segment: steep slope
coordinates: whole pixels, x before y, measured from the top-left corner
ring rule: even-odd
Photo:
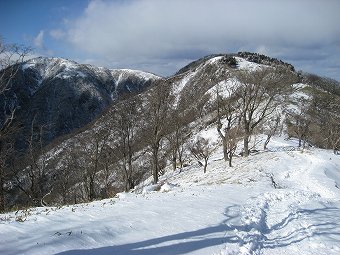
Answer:
[[[79,64],[73,61],[59,58],[45,58],[41,57],[29,60],[22,64],[15,78],[13,79],[11,88],[1,99],[0,107],[5,110],[0,113],[8,112],[11,109],[16,109],[16,121],[25,128],[21,131],[21,143],[24,139],[22,134],[29,133],[32,124],[39,129],[39,127],[44,127],[44,140],[48,142],[61,135],[67,134],[76,128],[79,128],[88,123],[101,113],[108,105],[118,99],[125,94],[134,93],[138,93],[146,89],[155,80],[160,78],[150,73],[125,69],[119,70],[114,70],[87,65]],[[0,115],[0,119],[4,117]]]

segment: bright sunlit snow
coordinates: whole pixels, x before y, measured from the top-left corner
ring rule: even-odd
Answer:
[[[168,169],[158,186],[140,186],[132,193],[121,193],[112,199],[58,208],[37,208],[0,215],[0,254],[121,254],[128,255],[141,254],[145,255],[168,254],[320,254],[340,254],[340,193],[338,184],[340,183],[340,157],[329,151],[312,148],[304,151],[296,150],[296,142],[277,137],[269,145],[269,151],[261,152],[246,159],[240,157],[235,159],[233,168],[229,168],[222,158],[222,152],[219,148],[210,159],[206,175],[195,161],[180,171]],[[202,136],[215,136],[212,128],[201,131]]]

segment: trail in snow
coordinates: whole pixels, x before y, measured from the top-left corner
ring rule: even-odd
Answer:
[[[233,254],[322,254],[333,255],[340,253],[340,192],[338,187],[340,168],[340,158],[327,151],[315,149],[308,151],[281,151],[276,148],[295,147],[294,143],[276,137],[269,147],[273,152],[263,152],[246,158],[235,158],[234,167],[230,169],[222,159],[222,150],[217,150],[209,162],[207,173],[203,175],[203,170],[195,162],[180,171],[169,170],[160,180],[164,184],[159,191],[154,191],[149,187],[137,189],[135,193],[121,193],[116,198],[60,208],[39,208],[0,215],[0,254],[64,254],[68,255],[83,254],[165,255],[169,254],[216,254],[220,255]],[[204,134],[214,136],[213,130],[206,130]],[[272,186],[274,179],[277,189]],[[22,218],[23,222],[14,220]]]
[[[273,169],[274,178],[282,188],[260,194],[259,196],[253,197],[245,204],[239,208],[241,215],[237,224],[233,225],[236,235],[240,241],[238,247],[232,244],[227,244],[225,250],[220,254],[294,254],[298,252],[304,254],[340,254],[340,193],[332,178],[336,175],[325,175],[326,171],[339,173],[339,165],[334,164],[331,157],[323,151],[316,150],[312,153],[308,151],[302,152],[285,152],[285,156],[273,160],[286,161],[285,167],[288,171],[283,171],[279,168]],[[286,157],[293,157],[294,161],[286,159]]]

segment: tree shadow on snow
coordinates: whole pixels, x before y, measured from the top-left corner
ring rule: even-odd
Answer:
[[[322,237],[321,242],[325,242],[326,246],[327,246],[326,242],[340,243],[340,208],[332,206],[329,204],[320,203],[320,207],[311,209],[302,208],[290,213],[285,217],[284,217],[277,223],[269,227],[267,224],[267,212],[265,212],[259,224],[254,224],[234,226],[235,231],[243,234],[238,237],[242,237],[239,243],[240,246],[250,243],[252,251],[258,251],[262,249],[274,249],[280,247],[286,247],[301,242],[306,239],[317,237]]]
[[[239,241],[231,237],[226,239],[225,232],[232,230],[227,226],[228,222],[239,216],[233,208],[239,208],[236,206],[231,206],[227,208],[225,215],[226,215],[227,219],[219,224],[197,230],[180,233],[151,239],[138,242],[112,246],[83,250],[71,250],[59,253],[59,255],[95,254],[102,255],[106,254],[119,255],[164,255],[185,254],[201,249],[223,244],[229,242],[237,243]],[[233,211],[233,213],[227,214],[229,211]]]
[[[180,233],[151,239],[133,243],[83,250],[72,250],[59,253],[59,255],[95,254],[102,255],[106,254],[121,255],[175,255],[186,254],[198,250],[222,244],[237,244],[242,246],[248,243],[252,243],[252,250],[271,249],[279,247],[286,247],[292,244],[301,242],[307,238],[311,238],[315,236],[323,236],[324,240],[328,239],[333,242],[340,242],[340,208],[334,207],[329,207],[329,205],[323,205],[319,208],[309,209],[300,209],[293,213],[289,214],[277,223],[270,227],[267,226],[266,217],[264,217],[264,224],[257,225],[248,224],[250,225],[240,224],[240,214],[241,208],[235,204],[226,208],[225,213],[226,219],[217,225],[197,230]],[[306,224],[297,224],[300,222],[306,222]],[[338,217],[334,217],[334,215],[339,215]]]
[[[329,205],[321,204],[321,207],[312,209],[298,209],[295,213],[291,213],[281,221],[273,226],[265,232],[265,234],[262,247],[272,249],[278,247],[285,247],[295,243],[298,243],[306,239],[316,237],[321,237],[325,241],[340,243],[340,209],[336,207],[330,207]],[[293,224],[298,223],[299,220],[302,224]],[[282,231],[286,227],[287,231]],[[294,226],[289,227],[290,223]],[[272,236],[271,238],[266,236]],[[282,232],[285,234],[280,234]]]

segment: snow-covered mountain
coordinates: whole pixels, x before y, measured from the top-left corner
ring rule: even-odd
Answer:
[[[136,110],[130,104],[126,104],[129,114],[135,111],[140,119],[138,123],[124,122],[124,118],[134,119],[133,115],[115,115],[109,110],[121,108],[110,108],[82,131],[44,152],[35,163],[43,169],[46,181],[42,187],[43,197],[49,205],[58,205],[65,194],[67,203],[92,200],[83,195],[92,187],[98,198],[109,196],[103,190],[114,193],[122,191],[122,181],[129,173],[122,155],[119,137],[132,130],[135,143],[129,144],[135,151],[131,160],[136,182],[135,188],[129,192],[119,193],[110,199],[74,205],[26,209],[0,215],[0,254],[152,254],[297,254],[338,254],[340,250],[339,226],[340,204],[339,196],[340,162],[339,156],[329,150],[320,149],[310,143],[303,150],[295,136],[299,130],[289,130],[286,113],[296,114],[296,125],[309,123],[312,133],[321,128],[312,121],[306,123],[304,119],[309,113],[309,105],[316,104],[312,111],[332,111],[329,107],[322,110],[315,99],[316,95],[327,100],[333,93],[315,86],[304,76],[299,76],[290,64],[258,54],[240,53],[230,55],[224,54],[208,56],[189,64],[171,77],[163,78],[139,71],[123,70],[112,70],[85,65],[61,59],[36,59],[24,63],[19,77],[28,77],[23,93],[29,101],[34,101],[36,108],[31,103],[25,113],[35,110],[49,112],[52,119],[62,105],[62,116],[73,112],[72,120],[90,113],[94,100],[101,108],[126,92],[140,91],[154,81],[150,89],[140,94],[135,101],[141,107]],[[266,117],[269,121],[280,115],[280,127],[264,150],[263,145],[267,137],[266,130],[271,129],[270,121],[265,123],[253,133],[249,141],[254,152],[248,157],[242,157],[243,145],[239,137],[232,168],[225,162],[222,141],[217,129],[216,108],[217,89],[220,96],[227,98],[233,86],[241,86],[235,75],[240,70],[250,74],[260,69],[273,70],[278,67],[286,67],[298,78],[284,104],[279,101],[277,107]],[[171,154],[171,136],[174,129],[167,129],[166,137],[162,141],[159,156],[163,168],[157,184],[152,184],[151,172],[152,166],[149,139],[142,140],[143,136],[152,136],[148,124],[152,116],[147,112],[149,104],[158,94],[152,94],[160,85],[172,87],[172,93],[166,106],[172,110],[171,115],[160,121],[171,127],[169,119],[176,119],[180,114],[183,118],[179,124],[185,126],[183,153],[185,164],[173,170]],[[210,154],[207,165],[207,173],[203,173],[202,161],[193,156],[193,144],[200,138],[205,139]],[[7,187],[14,186],[18,183],[28,190],[35,179],[28,176],[33,167],[28,166],[16,175],[16,181],[8,180]],[[9,203],[27,199],[20,189],[14,189]],[[48,121],[64,125],[67,119]],[[56,105],[53,98],[63,98]],[[118,123],[111,122],[114,116],[118,118]],[[332,107],[339,107],[334,100]],[[79,108],[82,103],[88,108]],[[121,141],[126,145],[127,139]]]
[[[110,104],[120,98],[120,96],[131,93],[138,93],[144,90],[160,77],[152,74],[136,70],[122,69],[117,70],[98,67],[89,65],[79,64],[73,61],[60,58],[50,58],[40,57],[26,61],[22,64],[12,83],[11,89],[4,94],[0,104],[0,107],[5,109],[0,114],[5,112],[11,110],[8,108],[16,109],[16,121],[25,127],[21,135],[29,132],[28,128],[34,121],[34,127],[45,127],[45,134],[44,138],[45,142],[49,142],[61,135],[68,134],[76,128],[80,128],[91,121],[99,114]],[[19,141],[25,140],[21,137]],[[0,120],[4,117],[0,115]]]
[[[168,78],[168,81],[173,84],[174,93],[177,98],[176,103],[186,105],[191,105],[196,103],[206,95],[206,97],[211,96],[213,90],[219,85],[227,85],[223,83],[234,75],[231,72],[239,70],[250,71],[260,68],[277,67],[284,67],[289,69],[294,73],[294,66],[279,60],[262,55],[246,52],[240,52],[236,54],[216,54],[207,56],[188,64],[188,65],[179,70],[175,75]]]
[[[95,78],[107,85],[109,85],[103,89],[107,89],[108,94],[112,97],[115,98],[119,92],[136,91],[141,91],[144,84],[143,83],[160,78],[153,74],[137,70],[125,69],[109,69],[101,67],[98,67],[86,64],[78,64],[77,62],[60,58],[47,58],[41,57],[29,60],[22,64],[22,70],[24,75],[31,76],[31,80],[36,80],[36,83],[32,84],[22,84],[26,87],[31,90],[31,95],[33,95],[40,87],[44,81],[54,79],[68,79],[73,81],[78,78],[86,79]],[[37,88],[31,87],[33,85],[37,86]],[[86,87],[82,89],[86,90]]]

